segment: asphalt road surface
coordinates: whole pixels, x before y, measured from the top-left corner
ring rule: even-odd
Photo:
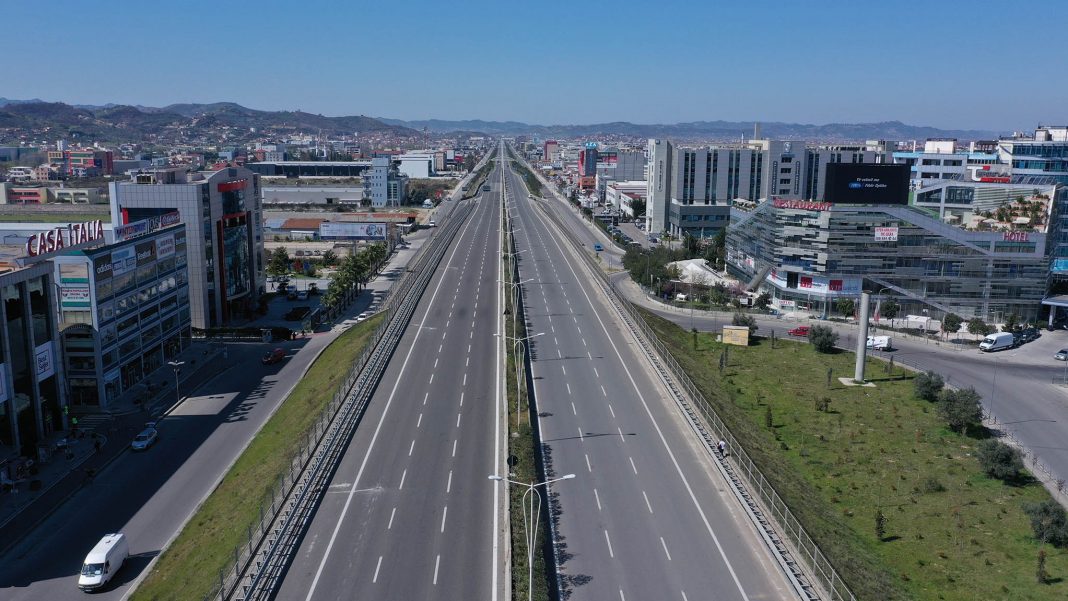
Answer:
[[[706,452],[699,448],[688,427],[604,299],[586,282],[592,278],[544,217],[538,200],[529,200],[519,178],[509,173],[509,204],[516,221],[520,276],[531,281],[524,286],[528,335],[539,335],[531,340],[533,373],[543,442],[548,446],[553,476],[575,473],[577,478],[551,485],[559,497],[558,544],[564,588],[576,599],[617,600],[674,599],[792,599],[793,593],[776,561],[771,557]],[[552,202],[550,210],[565,210]]]
[[[469,202],[474,207],[428,286],[379,385],[276,596],[288,600],[367,599],[496,599],[502,582],[504,548],[497,545],[507,521],[501,511],[504,495],[486,476],[497,472],[505,437],[503,389],[499,388],[502,352],[498,336],[502,311],[498,280],[500,271],[500,197],[496,184],[500,176],[498,169],[488,179],[495,189],[471,200],[450,202],[453,212]]]

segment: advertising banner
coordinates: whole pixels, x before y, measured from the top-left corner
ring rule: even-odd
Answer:
[[[766,279],[781,289],[793,289],[821,296],[844,296],[859,295],[862,290],[862,278],[829,278],[821,276],[814,276],[789,272],[773,268]]]
[[[896,242],[898,239],[898,227],[874,227],[874,240],[877,242]]]
[[[37,347],[35,353],[36,375],[38,382],[55,374],[54,353],[51,340]]]
[[[136,258],[136,263],[138,267],[146,265],[152,264],[156,261],[155,244],[152,240],[148,242],[140,243],[135,246]]]
[[[386,223],[343,223],[325,222],[319,225],[319,234],[321,239],[350,240],[384,240],[386,236]]]
[[[91,306],[90,288],[87,286],[61,286],[60,291],[61,307],[65,309],[86,308]]]
[[[902,164],[842,163],[827,163],[826,170],[825,200],[833,204],[882,204],[905,205],[908,201],[910,166]]]
[[[119,276],[134,270],[137,264],[135,247],[127,247],[122,249],[116,250],[111,253],[111,266],[113,276]]]
[[[98,256],[93,259],[93,268],[95,277],[98,281],[109,279],[113,276],[113,267],[111,261],[111,253]]]
[[[156,247],[155,250],[157,259],[164,259],[173,255],[175,251],[175,240],[173,235],[169,235],[158,238],[155,242]]]

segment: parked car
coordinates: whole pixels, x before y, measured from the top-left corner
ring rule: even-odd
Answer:
[[[604,249],[603,245],[600,243],[594,243],[593,245],[593,249],[598,252],[603,251]]]
[[[261,360],[262,364],[269,365],[280,362],[285,358],[286,353],[283,348],[276,348],[267,352]]]
[[[131,449],[135,451],[141,451],[146,450],[156,443],[158,439],[158,432],[155,428],[149,427],[144,429],[135,437],[131,443]]]
[[[806,337],[808,336],[810,327],[806,326],[798,326],[788,331],[788,334],[793,336]]]
[[[1027,328],[1019,332],[1019,343],[1027,343],[1038,339],[1041,335],[1040,331],[1036,328]]]
[[[1068,361],[1068,349],[1062,349],[1056,353],[1053,357],[1057,360],[1064,361]]]
[[[296,300],[300,301],[304,301],[308,300],[309,294],[310,293],[306,290],[300,290],[302,291],[298,291],[296,296]]]

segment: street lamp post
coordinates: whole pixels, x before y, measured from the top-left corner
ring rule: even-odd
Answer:
[[[167,364],[171,366],[174,372],[175,378],[176,403],[180,402],[179,383],[180,367],[184,365],[184,361],[168,361]]]
[[[544,335],[544,331],[535,334],[521,338],[517,338],[505,335],[504,339],[513,341],[513,353],[515,357],[516,368],[517,397],[516,428],[519,429],[521,411],[520,400],[518,394],[520,385],[522,364],[521,364],[519,352],[519,345],[523,344],[532,339]]]
[[[518,482],[498,475],[489,475],[488,479],[500,482],[504,482],[527,488],[523,496],[524,521],[527,547],[528,571],[528,601],[532,598],[532,579],[533,551],[541,504],[541,497],[537,487],[544,486],[557,481],[575,479],[575,474],[571,473],[558,478],[548,480],[538,483],[533,482],[529,483]],[[537,496],[537,512],[535,512],[534,500]],[[529,496],[529,514],[528,511],[528,494]]]

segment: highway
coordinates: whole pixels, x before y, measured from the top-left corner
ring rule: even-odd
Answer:
[[[497,282],[501,270],[499,168],[488,178],[495,190],[454,204],[474,206],[427,288],[379,384],[275,598],[290,600],[362,599],[497,599],[504,584],[503,547],[498,546],[507,527],[504,492],[486,478],[500,470],[506,425],[501,380],[502,343],[497,336],[502,327],[502,300]]]
[[[515,225],[520,278],[526,280],[524,301],[528,335],[542,334],[532,340],[532,367],[539,422],[553,477],[575,472],[577,478],[551,485],[558,498],[557,539],[565,597],[616,601],[652,599],[793,599],[793,592],[779,567],[764,546],[708,454],[698,444],[665,390],[607,303],[588,281],[593,279],[543,214],[542,200],[529,200],[520,179],[509,169],[507,187]],[[562,211],[563,207],[552,202],[547,210]]]

